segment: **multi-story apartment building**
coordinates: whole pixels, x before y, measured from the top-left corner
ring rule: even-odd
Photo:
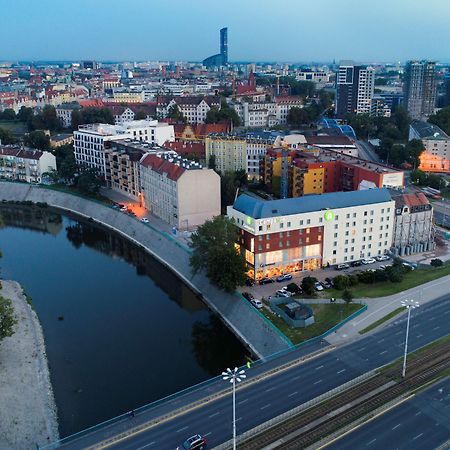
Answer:
[[[260,179],[260,171],[261,161],[264,157],[267,151],[274,143],[274,139],[266,140],[268,139],[255,139],[247,138],[246,141],[247,163],[247,175],[249,179],[258,180]]]
[[[433,210],[432,206],[426,197],[423,193],[413,193],[411,194],[403,194],[394,196],[395,204],[394,229],[393,234],[392,250],[394,254],[402,256],[420,252],[433,250],[435,247],[434,237]]]
[[[198,163],[167,154],[158,155],[154,154],[148,154],[140,161],[140,174],[141,192],[143,196],[145,207],[154,214],[171,225],[181,229],[192,229],[220,214],[220,177],[214,170],[204,168]]]
[[[369,114],[371,110],[371,103],[374,93],[374,84],[375,80],[373,68],[356,64],[350,61],[343,61],[340,65],[336,81],[336,117],[343,118],[348,114],[358,114],[365,113]]]
[[[60,105],[55,108],[57,116],[61,121],[64,127],[67,128],[71,127],[72,123],[72,112],[81,108],[79,104],[76,102],[72,102],[74,103],[65,103]]]
[[[205,149],[206,161],[209,163],[213,157],[216,170],[217,170],[223,174],[229,171],[236,172],[234,171],[244,170],[247,174],[248,170],[247,147],[246,139],[244,139],[232,136],[210,136],[205,139]]]
[[[297,73],[296,78],[299,81],[311,81],[315,83],[324,84],[328,83],[330,80],[330,74],[326,72],[322,71],[314,71],[310,70],[312,71],[301,71]]]
[[[404,98],[405,106],[409,114],[412,119],[420,119],[433,114],[436,102],[437,81],[436,74],[436,62],[425,61],[408,61],[405,68],[404,77]]]
[[[370,115],[374,117],[390,117],[391,115],[391,108],[384,97],[375,94],[372,100]]]
[[[290,109],[294,107],[300,108],[304,107],[302,98],[299,96],[275,96],[276,110],[276,115],[278,122],[278,124],[283,125],[287,124],[287,119]]]
[[[391,248],[395,205],[387,189],[371,189],[366,191],[340,192],[298,198],[266,201],[243,194],[237,198],[233,206],[228,206],[227,215],[234,219],[239,231],[238,245],[248,264],[249,276],[257,278],[276,275],[286,272],[314,270],[330,264],[339,264],[384,254]]]
[[[200,123],[204,123],[208,112],[213,108],[220,109],[220,97],[216,96],[181,96],[177,97],[158,97],[157,102],[157,111],[158,117],[166,117],[172,107],[177,106],[189,124],[190,123],[195,124]]]
[[[41,183],[43,174],[56,170],[56,159],[54,155],[49,152],[14,146],[0,146],[0,178],[37,183]]]
[[[74,132],[74,153],[77,164],[97,169],[101,175],[106,176],[105,158],[104,151],[106,142],[127,138],[149,143],[155,145],[161,145],[167,141],[173,141],[175,137],[173,126],[166,123],[160,123],[157,121],[138,120],[125,123],[121,125],[97,124],[80,125],[78,130]]]
[[[277,106],[275,102],[251,102],[243,101],[241,102],[237,102],[232,105],[241,120],[241,125],[245,127],[261,127],[274,126],[278,124],[277,113]]]

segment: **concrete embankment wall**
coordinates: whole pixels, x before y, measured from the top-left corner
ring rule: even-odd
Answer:
[[[140,245],[162,263],[175,273],[189,286],[202,297],[205,302],[212,310],[216,312],[229,327],[252,352],[259,357],[265,357],[280,351],[288,349],[291,345],[263,316],[258,313],[246,302],[234,295],[228,294],[211,285],[205,275],[201,273],[192,278],[189,263],[189,254],[172,240],[153,230],[144,224],[129,216],[95,202],[70,194],[25,184],[0,182],[0,200],[31,201],[36,203],[43,202],[65,211],[70,211],[83,217],[90,218],[121,234],[135,243]]]

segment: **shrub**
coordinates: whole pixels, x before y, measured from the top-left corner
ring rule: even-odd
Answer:
[[[315,290],[314,285],[318,280],[314,277],[309,276],[305,277],[304,277],[301,283],[301,287],[305,293],[311,295],[315,294]]]
[[[443,261],[440,259],[436,258],[436,259],[431,260],[430,265],[434,267],[439,267],[443,265]]]
[[[403,280],[404,274],[407,270],[406,266],[401,265],[400,266],[396,266],[388,267],[386,271],[388,275],[388,279],[392,282],[400,282]]]
[[[351,303],[354,297],[352,293],[352,292],[347,289],[346,288],[342,294],[342,298],[346,303],[347,304]]]
[[[375,282],[375,272],[369,271],[364,271],[359,273],[358,274],[358,280],[363,283],[367,284],[371,284]]]
[[[301,291],[299,287],[296,283],[289,283],[286,287],[289,292],[296,293],[300,293]]]
[[[349,287],[350,285],[349,278],[345,275],[339,275],[335,277],[334,277],[333,281],[334,287],[338,290],[343,290]]]

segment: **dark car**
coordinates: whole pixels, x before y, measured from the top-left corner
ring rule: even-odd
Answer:
[[[254,285],[254,281],[252,279],[248,278],[247,278],[245,282],[245,285],[249,287],[252,287]]]
[[[326,281],[321,282],[321,284],[324,288],[325,289],[330,289],[332,286],[330,282],[329,284],[329,282],[325,280]]]
[[[362,265],[361,261],[357,260],[359,261],[355,261],[351,262],[351,266],[354,267],[360,266]]]
[[[206,443],[207,443],[205,438],[198,434],[189,438],[183,443],[181,447],[177,447],[177,450],[202,450],[206,447]]]
[[[266,277],[259,280],[259,284],[262,285],[273,283],[274,283],[275,280],[271,278]]]
[[[247,292],[243,292],[242,295],[243,297],[249,301],[252,301],[250,300],[254,299],[254,297],[251,293]]]

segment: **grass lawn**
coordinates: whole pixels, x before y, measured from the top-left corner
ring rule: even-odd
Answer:
[[[265,308],[260,311],[286,336],[295,344],[299,343],[322,334],[364,306],[363,305],[350,303],[349,305],[341,304],[307,304],[313,309],[314,313],[315,323],[305,328],[295,328],[291,327],[281,318],[280,318]]]
[[[372,330],[391,318],[404,311],[405,309],[404,307],[400,307],[383,317],[378,320],[367,327],[360,331],[359,330],[359,334],[364,334]]]
[[[19,135],[23,135],[24,134],[28,131],[25,123],[20,121],[6,121],[0,120],[0,127],[6,129],[10,130],[13,134]]]
[[[355,298],[366,298],[382,297],[398,293],[425,283],[442,277],[450,274],[450,264],[435,268],[417,269],[407,273],[402,281],[398,283],[394,283],[387,281],[370,284],[365,284],[361,283],[355,286],[350,288]],[[335,289],[329,289],[320,293],[321,298],[332,298],[330,297],[340,298],[343,291],[339,291]]]

